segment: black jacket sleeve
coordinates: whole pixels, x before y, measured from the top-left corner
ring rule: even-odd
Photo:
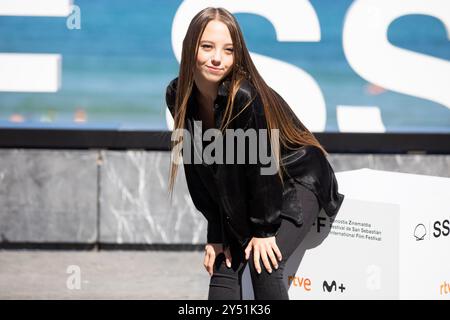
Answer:
[[[263,107],[262,102],[258,94],[256,96],[252,103],[251,108],[250,118],[246,128],[256,130],[256,135],[258,143],[258,149],[263,143],[266,147],[263,153],[265,158],[271,157],[269,164],[262,163],[260,156],[261,151],[258,152],[256,164],[246,162],[246,178],[248,194],[248,211],[252,229],[252,235],[255,237],[270,237],[276,235],[281,224],[281,215],[283,187],[274,163],[273,163],[275,155],[272,155],[272,150]],[[274,170],[269,170],[274,174],[268,174],[261,170],[270,166],[275,166]],[[250,152],[257,152],[254,146],[248,145],[247,154]],[[266,135],[262,136],[260,130],[266,128]]]
[[[220,213],[220,209],[216,201],[212,197],[209,191],[202,182],[200,177],[196,171],[194,164],[184,164],[184,168],[187,185],[192,200],[195,206],[203,215],[208,220],[207,235],[207,243],[223,243],[222,225]]]
[[[202,182],[200,176],[196,171],[195,164],[184,164],[184,169],[188,190],[194,205],[198,211],[200,211],[207,220],[208,224],[207,231],[207,243],[223,243],[223,238],[221,220],[219,207],[212,197],[209,191]],[[170,82],[166,89],[166,104],[172,115],[174,118],[175,109],[174,107],[175,101],[177,78],[176,78]]]

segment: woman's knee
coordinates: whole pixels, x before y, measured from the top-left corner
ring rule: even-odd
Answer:
[[[289,300],[286,286],[284,283],[284,270],[285,264],[283,261],[279,262],[279,266],[278,269],[271,268],[273,271],[269,273],[265,267],[261,264],[261,273],[257,273],[255,268],[253,259],[253,255],[251,253],[249,261],[249,264],[252,281],[254,295],[256,300],[265,299],[284,299]]]

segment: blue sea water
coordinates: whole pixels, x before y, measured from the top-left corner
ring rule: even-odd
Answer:
[[[34,17],[12,17],[0,16],[0,52],[37,53],[59,53],[63,56],[62,71],[62,88],[56,93],[0,93],[0,127],[20,127],[105,128],[125,130],[166,130],[164,93],[168,82],[178,74],[178,63],[171,48],[171,29],[173,17],[181,1],[153,0],[75,0],[74,4],[81,8],[81,29],[67,29],[66,18]],[[316,0],[311,2],[319,17],[322,35],[321,41],[304,43],[291,42],[283,43],[277,42],[273,26],[264,17],[248,14],[236,14],[249,48],[253,52],[276,58],[297,66],[311,74],[318,83],[324,95],[327,107],[327,120],[326,131],[338,131],[336,121],[336,105],[375,105],[380,107],[384,123],[388,132],[450,132],[450,110],[444,106],[431,101],[390,91],[375,96],[364,93],[367,82],[352,70],[345,58],[342,47],[342,33],[344,17],[352,0]],[[390,26],[388,36],[390,42],[397,46],[450,61],[450,43],[447,38],[443,24],[435,18],[422,15],[410,15],[398,19]],[[73,121],[76,110],[83,110],[87,121],[80,124]],[[11,122],[10,117],[15,114],[24,118],[23,122]]]

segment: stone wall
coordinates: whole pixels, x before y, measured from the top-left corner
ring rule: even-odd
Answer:
[[[179,170],[172,200],[170,204],[167,191],[170,153],[166,151],[139,151],[15,149],[0,149],[0,245],[22,243],[120,244],[203,244],[206,240],[206,220],[195,208],[190,198],[186,185],[182,165]],[[450,177],[450,155],[398,154],[330,154],[329,161],[336,172],[365,168],[446,177]]]

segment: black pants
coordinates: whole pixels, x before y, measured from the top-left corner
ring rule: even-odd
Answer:
[[[317,218],[320,209],[316,196],[309,190],[302,186],[302,205],[304,209],[303,214],[303,224],[299,226],[287,218],[283,218],[279,231],[275,239],[278,247],[282,254],[282,261],[278,261],[278,269],[272,268],[272,274],[267,271],[261,259],[260,258],[261,273],[258,274],[254,266],[252,251],[248,260],[245,260],[245,248],[243,248],[236,242],[231,242],[230,248],[232,259],[232,265],[229,269],[225,263],[225,257],[223,253],[219,254],[216,259],[213,269],[213,274],[210,279],[208,300],[242,300],[242,290],[241,285],[242,275],[247,263],[250,263],[250,271],[255,300],[289,300],[287,289],[287,284],[284,283],[283,274],[287,260],[300,244],[308,233],[312,225]]]

